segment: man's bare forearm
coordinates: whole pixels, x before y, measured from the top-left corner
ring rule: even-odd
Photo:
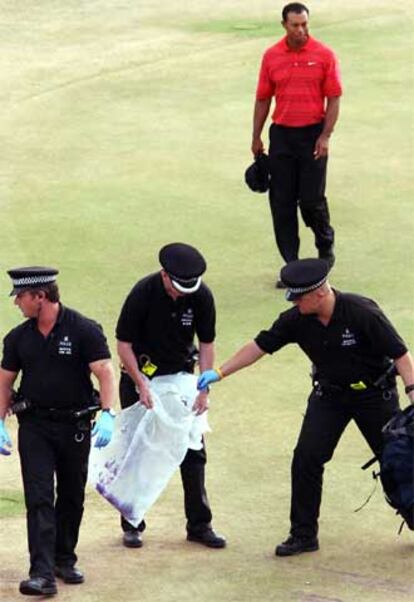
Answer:
[[[4,419],[6,415],[11,404],[12,398],[12,390],[13,384],[17,376],[17,373],[11,372],[0,368],[0,419]]]
[[[334,130],[337,121],[339,116],[340,104],[340,97],[332,97],[327,99],[327,103],[326,112],[324,120],[324,125],[322,133],[323,136],[330,137]]]
[[[411,385],[414,385],[414,361],[412,356],[410,352],[406,352],[403,356],[395,360],[395,364],[396,368],[404,383],[405,387],[411,387]],[[414,404],[414,390],[407,392],[407,394],[412,404]]]
[[[116,395],[115,377],[112,362],[109,358],[106,360],[100,360],[90,364],[90,368],[92,372],[97,379],[99,384],[99,390],[102,409],[110,409],[113,407]]]
[[[201,343],[200,341],[199,348],[199,369],[200,373],[213,367],[214,363],[215,354],[215,350],[214,343]]]
[[[138,388],[144,382],[144,378],[140,372],[137,360],[132,348],[132,344],[126,342],[118,341],[117,346],[117,351],[123,367]]]
[[[230,358],[230,359],[223,363],[219,370],[222,377],[228,376],[237,371],[254,363],[264,355],[265,353],[253,340],[245,345]]]
[[[252,141],[251,150],[255,156],[263,151],[264,148],[261,137],[263,128],[269,113],[271,102],[271,98],[263,100],[256,100],[254,108],[253,125]]]

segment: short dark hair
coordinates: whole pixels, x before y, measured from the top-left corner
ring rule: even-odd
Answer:
[[[297,14],[301,14],[299,13],[306,12],[309,16],[309,10],[304,4],[298,3],[291,3],[286,5],[285,5],[282,11],[282,18],[283,22],[286,22],[288,14],[288,13],[293,12]]]
[[[45,293],[46,299],[53,303],[58,303],[60,300],[60,294],[58,286],[55,282],[47,284],[41,286],[41,287],[30,289],[30,291],[33,296],[37,294],[42,291]]]

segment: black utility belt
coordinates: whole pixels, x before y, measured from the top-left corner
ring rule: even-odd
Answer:
[[[326,390],[334,392],[354,392],[359,393],[371,390],[388,391],[396,387],[396,382],[395,378],[397,371],[393,362],[390,362],[385,371],[374,380],[371,378],[361,379],[352,383],[342,384],[333,383],[326,379],[320,378],[317,372],[313,375],[313,385],[320,390],[326,389]]]
[[[95,417],[96,413],[100,408],[99,404],[93,403],[88,406],[79,408],[40,407],[29,400],[25,399],[14,403],[11,407],[11,411],[18,416],[30,415],[46,419],[54,422],[73,423],[84,420],[91,420]]]
[[[176,374],[180,372],[185,372],[193,374],[194,370],[194,362],[192,361],[178,367],[173,368],[159,367],[152,363],[149,361],[144,364],[138,363],[141,372],[150,379],[154,376],[161,376],[172,375]],[[121,374],[127,375],[130,378],[128,373],[121,364],[120,369]]]
[[[315,380],[313,384],[315,388],[335,392],[352,392],[359,393],[377,390],[384,390],[393,389],[396,385],[396,383],[391,381],[385,382],[380,385],[368,381],[360,380],[352,383],[344,384],[339,384],[322,380]]]
[[[366,382],[362,380],[352,383],[346,384],[341,384],[333,383],[329,381],[317,380],[313,383],[315,387],[334,391],[343,392],[350,392],[348,391],[359,392],[366,391],[370,389],[374,389],[373,385]]]

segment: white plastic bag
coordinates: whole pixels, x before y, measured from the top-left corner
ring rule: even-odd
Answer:
[[[89,470],[88,481],[136,528],[148,510],[159,496],[183,460],[188,449],[202,449],[202,435],[209,430],[206,412],[197,417],[191,410],[197,393],[197,376],[182,372],[177,374],[156,377],[150,382],[150,386],[154,407],[150,410],[137,403],[119,413],[116,418],[114,435],[108,447],[99,449],[92,446],[89,461]]]

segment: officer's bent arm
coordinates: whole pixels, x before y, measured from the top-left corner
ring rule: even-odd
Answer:
[[[404,355],[399,358],[394,360],[395,366],[404,383],[406,387],[414,384],[414,361],[411,354],[408,350]],[[412,404],[414,404],[414,390],[408,393],[408,396]]]
[[[214,342],[208,343],[199,342],[199,369],[200,373],[206,370],[213,368],[215,355],[215,349]]]
[[[265,352],[257,345],[255,341],[251,341],[244,346],[238,351],[227,361],[220,367],[220,371],[223,378],[243,368],[252,364],[265,355]]]
[[[13,372],[0,368],[0,419],[4,419],[11,404],[12,396],[12,388],[15,380],[17,376],[17,372]]]
[[[114,371],[111,359],[103,359],[90,363],[89,367],[91,371],[97,379],[99,383],[99,388],[101,404],[102,409],[111,409],[114,403],[116,387]]]
[[[142,386],[146,389],[146,382],[139,369],[137,360],[132,348],[132,343],[118,340],[117,345],[117,351],[122,365],[128,374],[134,382],[138,389]]]

